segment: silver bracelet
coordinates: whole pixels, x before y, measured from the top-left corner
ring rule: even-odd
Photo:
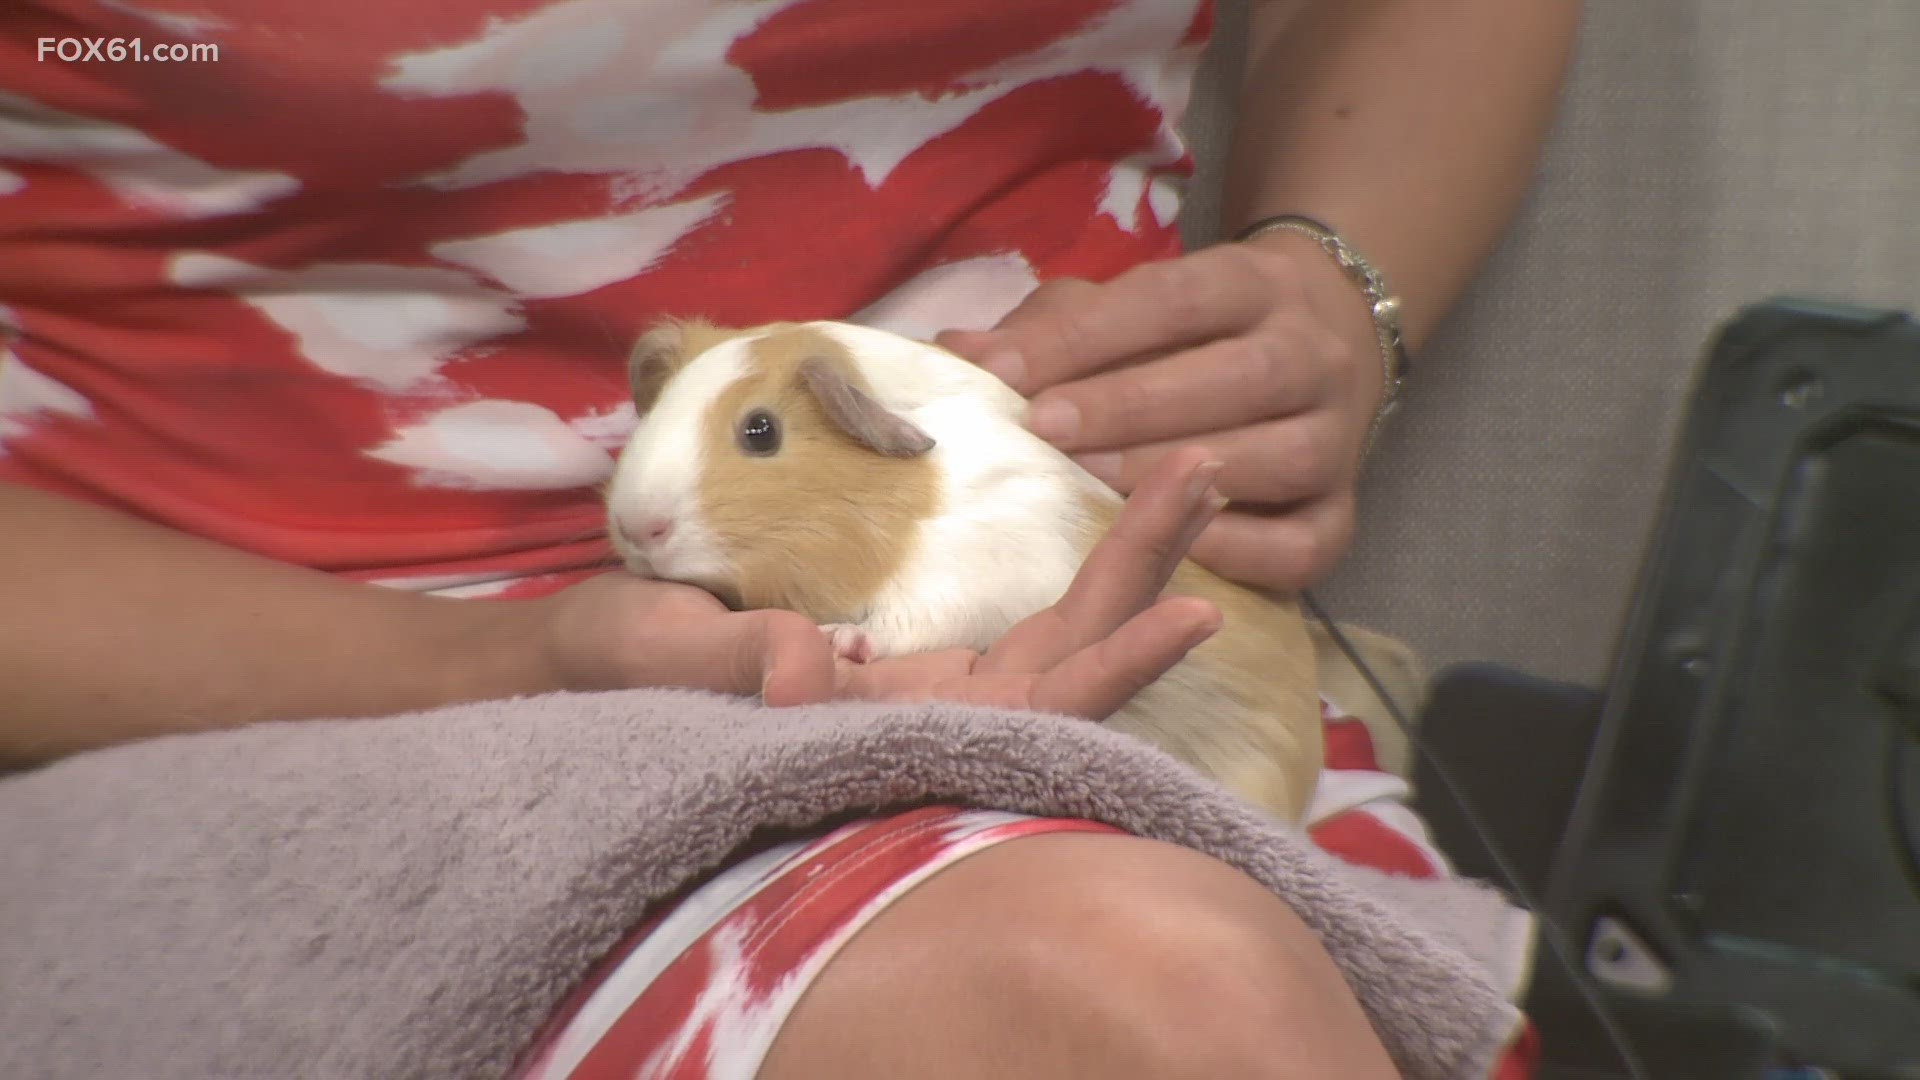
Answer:
[[[1314,239],[1361,289],[1369,304],[1382,357],[1384,386],[1383,396],[1369,429],[1362,457],[1369,454],[1386,417],[1397,407],[1402,386],[1409,364],[1402,331],[1400,299],[1392,294],[1381,274],[1330,227],[1312,218],[1296,214],[1282,214],[1258,220],[1237,233],[1233,242],[1242,243],[1274,231],[1292,232]]]

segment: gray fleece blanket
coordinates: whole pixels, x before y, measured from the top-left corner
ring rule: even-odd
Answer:
[[[643,691],[519,699],[373,721],[317,721],[167,738],[79,756],[0,785],[0,1076],[41,1080],[280,1078],[376,1080],[502,1077],[558,1001],[649,907],[717,866],[761,828],[802,828],[843,813],[943,799],[1021,812],[1083,816],[1204,851],[1245,870],[1294,905],[1336,958],[1403,1072],[1415,1080],[1485,1076],[1518,1018],[1499,988],[1497,942],[1515,913],[1497,893],[1471,884],[1413,882],[1344,866],[1156,751],[1092,724],[947,706],[834,705],[781,711],[703,693]]]

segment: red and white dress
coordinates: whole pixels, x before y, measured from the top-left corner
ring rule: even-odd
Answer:
[[[1179,185],[1191,166],[1177,129],[1212,15],[1208,0],[328,0],[11,0],[0,30],[0,478],[115,508],[254,553],[388,586],[472,597],[539,596],[596,571],[608,557],[597,490],[635,419],[623,379],[626,345],[659,315],[701,315],[723,324],[841,317],[915,335],[991,325],[1040,281],[1067,275],[1096,280],[1178,252]],[[780,1010],[841,941],[890,898],[969,850],[1033,830],[1090,826],[957,811],[871,822],[731,870],[631,944],[539,1058],[538,1075],[592,1075],[625,1022],[649,1026],[658,1076],[747,1076],[766,1023],[742,1024],[742,1009]],[[1414,874],[1445,871],[1377,772],[1375,797],[1321,814],[1315,836],[1344,856]],[[820,867],[844,888],[795,890],[795,870]],[[654,995],[637,1015],[620,1002],[639,991]]]
[[[547,590],[605,562],[597,488],[635,420],[623,377],[626,346],[659,315],[700,315],[734,326],[780,319],[849,318],[912,334],[991,325],[1041,279],[1065,274],[1096,279],[1177,250],[1178,183],[1190,164],[1175,129],[1211,15],[1205,0],[753,0],[407,0],[13,0],[0,33],[0,392],[0,478],[46,487],[283,560],[406,588],[489,596]],[[83,39],[120,40],[123,60],[84,59]]]

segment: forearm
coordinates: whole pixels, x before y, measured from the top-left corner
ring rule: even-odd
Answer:
[[[1303,213],[1328,222],[1379,268],[1401,297],[1408,346],[1418,348],[1458,298],[1524,199],[1558,101],[1579,16],[1579,0],[1254,0],[1247,73],[1226,195],[1229,229],[1272,214]]]
[[[0,764],[34,763],[93,747],[171,732],[234,726],[261,720],[373,715],[544,689],[546,674],[521,605],[435,598],[364,585],[261,558],[119,514],[0,482],[0,746]]]

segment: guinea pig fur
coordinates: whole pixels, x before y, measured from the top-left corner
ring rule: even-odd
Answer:
[[[784,323],[739,330],[670,320],[645,333],[631,354],[630,380],[639,420],[606,493],[612,547],[633,573],[701,586],[737,609],[780,608],[801,612],[827,629],[841,653],[861,660],[953,647],[986,649],[1015,623],[1057,601],[1120,509],[1120,496],[1023,426],[1028,402],[992,374],[936,346],[872,328],[837,322]],[[1206,597],[1222,610],[1223,628],[1107,722],[1179,757],[1249,800],[1293,821],[1303,815],[1324,759],[1314,648],[1297,605],[1242,589],[1187,560],[1177,569],[1168,592]]]

